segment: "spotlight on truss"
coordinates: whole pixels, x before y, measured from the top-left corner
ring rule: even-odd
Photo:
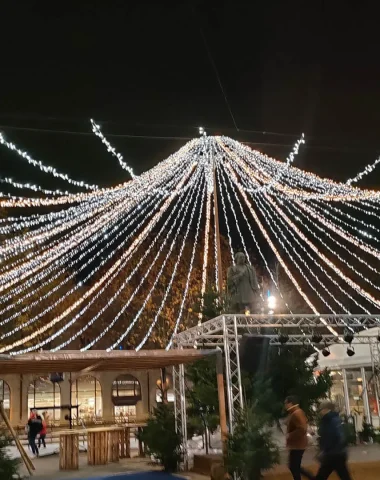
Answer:
[[[347,329],[346,329],[344,333],[344,341],[350,345],[351,345],[352,342],[354,338],[354,336],[353,332]]]
[[[286,334],[280,334],[278,338],[279,343],[283,345],[287,343],[289,339],[289,336]]]
[[[321,334],[319,333],[313,333],[312,337],[311,338],[312,343],[313,343],[317,344],[321,342],[323,338]]]
[[[323,356],[326,357],[328,357],[330,354],[331,353],[329,347],[326,345],[322,350],[322,352],[321,350]]]
[[[353,347],[351,346],[350,345],[347,349],[347,354],[350,358],[351,357],[355,355],[355,351]]]

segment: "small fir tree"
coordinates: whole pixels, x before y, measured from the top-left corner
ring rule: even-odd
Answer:
[[[272,433],[269,427],[271,419],[266,415],[256,406],[246,407],[238,416],[234,428],[233,434],[229,435],[227,452],[225,460],[225,464],[228,472],[232,479],[235,475],[244,480],[258,480],[262,478],[262,473],[271,468],[279,462],[279,451],[272,438]]]
[[[19,468],[20,460],[18,459],[12,459],[7,452],[7,447],[11,446],[11,440],[7,433],[4,429],[0,427],[0,480],[12,480],[13,478],[17,478],[18,468]]]
[[[162,403],[155,408],[153,413],[148,420],[147,425],[140,434],[139,437],[144,443],[147,449],[148,453],[160,462],[166,472],[173,472],[177,471],[179,463],[181,459],[181,436],[176,432],[175,425],[175,418],[172,406]]]

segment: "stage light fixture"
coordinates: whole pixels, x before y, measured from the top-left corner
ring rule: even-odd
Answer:
[[[329,347],[325,346],[322,350],[322,352],[321,350],[323,356],[326,357],[328,357],[330,354],[331,353]]]
[[[286,334],[280,334],[278,338],[279,343],[283,345],[287,343],[289,339],[289,336]]]
[[[313,334],[311,338],[312,343],[313,343],[317,344],[321,342],[323,338],[321,334],[317,333],[313,333]]]
[[[350,358],[351,357],[355,355],[355,351],[353,347],[351,346],[350,345],[347,349],[347,354]]]
[[[353,332],[347,329],[346,329],[344,333],[344,337],[343,337],[345,342],[349,344],[351,344],[354,338],[354,336]]]

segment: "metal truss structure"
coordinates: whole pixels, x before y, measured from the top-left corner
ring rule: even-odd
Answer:
[[[362,332],[354,337],[352,344],[370,344],[373,369],[375,373],[380,372],[380,355],[379,334],[365,334],[365,330],[374,327],[380,327],[380,315],[306,315],[302,314],[288,315],[238,315],[226,314],[177,334],[175,341],[175,348],[219,348],[224,351],[225,377],[227,394],[229,425],[229,431],[233,432],[236,415],[244,405],[244,400],[240,366],[239,343],[243,335],[247,334],[260,336],[269,338],[269,343],[274,346],[284,344],[285,337],[287,346],[312,344],[312,337],[317,333],[321,338],[321,344],[328,345],[344,342],[344,336],[348,329],[352,332]],[[175,397],[176,428],[183,438],[184,462],[186,466],[188,461],[186,415],[186,406],[184,369],[183,365],[175,368],[173,373]]]

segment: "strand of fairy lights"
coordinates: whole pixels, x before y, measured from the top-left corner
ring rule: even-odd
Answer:
[[[246,224],[247,225],[252,238],[259,253],[259,254],[263,261],[266,269],[271,279],[279,294],[287,308],[291,311],[289,306],[278,287],[278,285],[273,273],[268,264],[255,235],[253,231],[250,223],[245,212],[235,189],[234,183],[232,181],[229,175],[226,176],[230,184],[230,187],[234,194],[236,200],[239,206],[240,211]],[[227,167],[224,163],[220,163],[225,171]]]
[[[90,193],[86,193],[72,194],[68,196],[62,196],[58,198],[38,198],[34,199],[30,198],[20,197],[0,199],[0,207],[9,208],[20,208],[59,205],[70,203],[78,203],[94,196],[103,196],[112,191],[122,189],[129,187],[145,187],[149,186],[150,190],[154,187],[154,183],[169,171],[169,172],[182,161],[185,159],[182,157],[188,153],[197,146],[197,142],[193,140],[189,142],[177,152],[158,164],[158,165],[149,171],[138,177],[131,182],[119,185],[110,189],[99,189],[95,190]],[[165,193],[165,188],[160,189]]]
[[[233,180],[241,194],[251,214],[259,228],[264,237],[267,241],[272,249],[278,260],[281,265],[298,292],[300,294],[307,304],[316,315],[318,312],[308,297],[303,291],[297,281],[292,274],[283,260],[275,245],[274,245],[253,208],[247,197],[246,193],[241,185],[240,185],[232,168],[230,165],[225,165],[232,176]],[[232,152],[225,147],[220,141],[219,143],[223,150],[224,150],[239,163],[237,156]],[[334,329],[327,325],[327,322],[321,318],[322,323],[324,323],[329,330],[333,335],[338,336],[338,333]]]
[[[132,178],[135,178],[136,176],[133,171],[133,170],[128,164],[123,161],[123,156],[119,153],[116,150],[105,137],[101,131],[101,130],[100,126],[95,123],[93,119],[91,119],[92,130],[95,135],[99,137],[101,141],[106,147],[108,152],[109,152],[115,157],[116,157],[119,162],[120,166],[130,174]]]
[[[204,240],[203,258],[202,269],[202,276],[200,313],[198,315],[199,320],[198,323],[201,324],[202,319],[203,315],[201,314],[204,304],[204,296],[206,291],[207,279],[208,256],[209,254],[209,240],[211,221],[211,192],[207,192],[206,208],[206,212]]]
[[[359,181],[365,176],[371,173],[376,167],[380,162],[380,157],[378,157],[373,163],[366,166],[364,170],[359,173],[354,177],[347,180],[346,184],[350,186],[354,183],[358,182]]]
[[[275,211],[272,206],[268,203],[269,211],[265,206],[263,201],[259,198],[255,198],[256,202],[260,205],[264,213],[264,217],[269,224],[271,223],[276,226],[277,230],[286,243],[293,249],[294,253],[304,265],[308,273],[312,275],[316,281],[336,303],[344,311],[348,314],[351,314],[348,310],[330,291],[321,281],[319,278],[308,265],[305,260],[294,247],[294,245],[284,233],[276,220],[280,220],[280,222],[284,227],[286,232],[291,235],[292,239],[302,250],[307,256],[330,280],[332,279],[318,261],[313,258],[307,250],[298,240],[293,233],[283,221],[277,216]],[[331,311],[336,314],[334,310],[321,296],[309,282],[306,274],[299,269],[299,270],[304,278]],[[287,251],[286,247],[283,244],[280,239],[278,239],[281,243],[285,251]],[[272,231],[277,236],[273,229]],[[289,256],[292,259],[291,253]],[[348,294],[344,291],[342,292],[346,294]],[[337,286],[337,282],[334,282]],[[294,264],[296,264],[293,259]]]
[[[83,246],[86,247],[86,250],[88,254],[88,250],[87,245],[85,245]],[[41,280],[41,276],[37,278],[39,279],[37,280]],[[68,259],[64,259],[62,260],[66,262],[67,260]],[[159,200],[159,198],[156,199]]]
[[[328,228],[333,231],[338,235],[346,240],[360,249],[380,260],[380,252],[376,249],[368,245],[363,241],[351,235],[343,230],[342,228],[335,225],[331,222],[323,217],[320,213],[318,213],[313,209],[309,206],[302,202],[295,200],[295,203],[308,213],[313,218],[321,223]]]
[[[120,292],[127,284],[146,258],[153,247],[160,237],[165,231],[166,226],[170,224],[169,231],[165,236],[155,257],[134,291],[118,313],[114,317],[110,324],[91,342],[82,350],[85,350],[90,348],[100,340],[116,323],[121,316],[129,306],[138,293],[149,274],[170,238],[171,233],[175,231],[175,239],[177,239],[181,228],[180,227],[176,229],[178,220],[181,218],[180,226],[182,226],[195,191],[196,191],[197,182],[189,192],[187,198],[182,202],[178,202],[180,209],[173,222],[170,225],[171,216],[175,213],[175,207],[170,214],[168,218],[153,241],[148,248],[134,269],[124,281],[119,290],[115,293],[114,297],[116,298]],[[131,330],[138,320],[135,316],[134,322],[130,323],[127,329],[123,334],[123,338],[117,340],[120,342],[110,346],[108,351],[116,348],[119,344]],[[96,320],[98,316],[97,314],[91,321],[92,322]],[[62,344],[58,347],[62,349]]]
[[[335,310],[331,306],[327,301],[315,287],[311,282],[308,277],[295,259],[292,254],[287,247],[285,243],[286,243],[291,247],[294,253],[308,271],[322,288],[324,290],[328,292],[328,290],[326,287],[309,267],[305,260],[301,256],[297,250],[291,244],[281,230],[278,230],[282,238],[286,241],[284,242],[276,232],[275,227],[274,229],[275,222],[272,222],[268,211],[263,204],[263,202],[258,198],[256,198],[256,203],[267,223],[269,228],[272,232],[283,249],[287,254],[292,263],[297,269],[300,273],[306,282],[320,299],[332,313],[336,314]]]
[[[274,204],[273,200],[269,198],[269,201],[274,205],[276,210],[284,219],[289,225],[298,235],[303,240],[307,243],[310,248],[330,267],[334,272],[362,296],[375,305],[375,306],[380,307],[380,302],[374,297],[363,289],[355,282],[348,277],[331,261],[313,244],[307,239],[304,235],[285,213]]]
[[[173,269],[172,275],[159,308],[156,313],[155,317],[142,341],[140,343],[136,348],[137,352],[144,346],[148,339],[156,324],[160,314],[163,308],[174,281],[178,267],[180,263],[188,236],[190,231],[190,227],[193,222],[197,203],[198,205],[199,189],[198,192],[185,233],[179,254]],[[196,230],[190,261],[189,271],[187,275],[185,287],[177,318],[175,324],[173,334],[166,348],[168,350],[171,345],[173,337],[176,333],[182,316],[187,295],[196,251],[200,229],[201,215],[198,215]],[[207,187],[207,183],[205,182],[201,199],[200,211],[202,212],[204,205],[204,199]]]
[[[293,217],[302,224],[316,239],[320,241],[324,248],[329,251],[341,261],[345,265],[349,268],[356,274],[369,283],[373,287],[378,289],[378,287],[374,284],[351,264],[330,247],[323,241],[322,237],[318,237],[302,220],[300,216]],[[359,256],[350,250],[333,237],[324,229],[316,223],[314,221],[313,227],[318,229],[323,235],[328,237],[331,240],[337,245],[348,253],[352,256],[358,261],[363,264],[368,268],[378,274],[380,274],[376,269],[366,262]],[[292,203],[292,207],[307,220],[311,221],[310,218],[301,210],[296,206]],[[278,200],[287,210],[292,216],[293,214],[284,201]]]
[[[340,213],[346,217],[364,225],[365,227],[373,229],[380,233],[379,229],[372,225],[355,218],[344,212],[342,212],[338,209],[332,206],[333,205],[328,205],[327,208],[324,208],[318,204],[314,203],[310,204],[319,211],[324,212],[324,214],[337,221],[337,222],[354,230],[358,233],[374,241],[380,241],[376,236],[369,234],[369,233],[358,228],[341,219],[330,212],[329,209]]]
[[[192,272],[198,240],[200,229],[201,217],[199,214],[197,222],[196,232],[191,255],[190,264],[185,287],[180,307],[173,331],[170,339],[166,347],[166,351],[170,349],[179,327],[188,293],[190,282]],[[147,340],[149,331],[143,341],[141,342],[137,350],[143,346]],[[203,210],[204,198],[206,192],[205,188],[201,201],[201,211]],[[174,274],[172,278],[174,279]]]
[[[371,295],[350,279],[343,274],[336,266],[325,257],[325,258],[321,257],[326,263],[326,259],[327,259],[327,264],[344,280],[355,290],[376,306],[377,306],[377,300]],[[318,250],[313,244],[309,244],[309,246],[312,245],[312,248],[317,254]],[[360,275],[364,278],[360,272],[356,272]],[[281,211],[281,215],[283,215],[283,212]],[[298,201],[295,203],[300,204]],[[273,201],[270,198],[269,201]],[[304,241],[306,237],[303,237]]]
[[[223,186],[227,196],[228,203],[232,212],[235,222],[236,227],[241,241],[246,258],[251,266],[251,263],[245,241],[241,231],[233,203],[230,195],[223,175],[221,172],[220,161],[218,163],[217,172],[219,184]],[[229,234],[229,240],[231,252],[232,260],[232,264],[235,265],[235,260],[232,245],[232,240]],[[230,232],[230,228],[227,213],[225,209],[224,217],[227,227],[227,231]],[[220,190],[221,200],[222,198],[223,209],[226,202],[224,197],[223,188],[221,188]],[[260,290],[260,298],[264,303],[264,298],[262,293]]]
[[[90,220],[93,216],[102,212],[102,208],[112,208],[113,204],[109,202],[105,203],[100,201],[94,208],[86,209],[79,215],[73,216],[71,220],[66,222],[60,221],[52,226],[50,225],[40,230],[27,232],[26,234],[23,234],[21,238],[17,237],[12,237],[4,242],[4,246],[0,247],[0,253],[3,257],[12,253],[15,254],[25,252],[28,248],[33,247],[44,242],[66,230],[68,230],[77,225],[87,220]],[[125,207],[125,199],[123,203]]]
[[[125,235],[132,224],[127,224],[124,228],[120,230],[118,225],[115,225],[114,229],[110,231],[111,241],[101,249],[97,248],[102,240],[100,238],[91,248],[87,249],[74,261],[68,264],[66,268],[69,269],[79,262],[90,253],[96,249],[96,253],[91,257],[77,270],[52,289],[50,289],[45,295],[40,297],[34,302],[29,302],[26,307],[0,322],[0,327],[21,315],[25,313],[36,305],[41,301],[46,299],[53,293],[61,288],[65,284],[74,278],[89,265],[116,241],[120,236]],[[52,305],[40,312],[38,316],[19,326],[15,329],[0,337],[2,339],[11,335],[17,331],[25,327],[30,325],[50,311],[54,308],[66,298],[80,288],[80,285],[76,285]],[[127,241],[138,231],[136,227],[130,234],[126,236],[124,241],[118,245],[116,249],[111,251],[106,258],[104,258],[100,265],[87,274],[83,281],[85,283],[104,265],[121,249],[122,249]],[[30,292],[15,303],[13,303],[1,311],[0,316],[24,301],[44,287],[44,283],[36,289]],[[154,198],[152,202],[148,203],[143,210],[139,211],[140,216],[144,215],[147,210],[153,204]],[[48,283],[53,281],[63,274],[61,270],[53,278],[49,279]],[[155,211],[152,209],[144,219],[148,218]],[[132,214],[129,214],[124,221],[128,221]],[[114,237],[112,235],[118,231]]]
[[[356,239],[353,238],[355,237],[351,237],[351,238],[355,243]],[[351,252],[350,252],[351,254],[353,253]],[[368,263],[367,265],[369,266]],[[365,261],[364,263],[366,263]],[[286,197],[285,196],[285,198],[286,198]]]
[[[126,258],[130,258],[130,256],[134,250],[147,236],[167,209],[176,195],[176,189],[168,199],[165,202],[161,207],[159,212],[157,212],[151,221],[137,237],[126,251],[90,289],[86,291],[80,299],[72,303],[66,310],[42,327],[39,328],[29,335],[5,347],[0,347],[0,353],[8,350],[12,350],[16,347],[24,344],[36,337],[42,334],[64,319],[82,303],[101,287]],[[37,349],[47,343],[53,337],[48,337],[50,338],[32,347],[10,353],[14,355],[28,352]],[[180,189],[188,179],[195,166],[196,165],[192,165],[188,173],[176,187]],[[80,317],[76,315],[73,320],[65,325],[64,330],[65,330],[74,323]]]
[[[45,173],[51,173],[54,177],[59,178],[68,182],[75,186],[82,187],[89,190],[97,190],[99,186],[87,184],[83,181],[77,181],[70,178],[67,174],[63,174],[57,171],[54,167],[45,165],[40,161],[35,160],[26,152],[19,149],[16,145],[12,143],[7,141],[2,133],[0,131],[0,144],[4,145],[10,150],[16,152],[20,156],[26,160],[30,164],[38,168]]]
[[[259,249],[260,254],[264,260],[265,265],[280,297],[283,301],[289,312],[292,313],[292,311],[290,307],[286,301],[274,277],[272,272],[269,268],[264,256],[262,254],[261,250]],[[257,246],[258,246],[246,216],[242,208],[242,206],[235,190],[233,182],[229,177],[226,168],[223,169],[229,181],[231,189],[233,190],[235,197],[238,202],[241,211],[245,220],[249,227],[251,234],[255,241]],[[225,189],[229,198],[229,202],[236,220],[236,218],[233,206],[233,202],[231,200],[225,181],[223,172],[222,170],[221,175],[223,180]],[[311,344],[310,340],[305,340],[310,344],[312,348],[318,352],[318,348],[315,347],[315,345]],[[245,249],[245,243],[242,237],[242,241]],[[304,331],[301,327],[301,332],[305,335]],[[264,301],[262,294],[261,295],[262,300]],[[237,227],[239,223],[236,221]],[[249,258],[247,253],[246,252],[247,258]],[[229,158],[233,161],[232,157]]]
[[[322,265],[311,256],[309,251],[303,246],[294,233],[288,226],[284,220],[276,214],[276,218],[284,227],[287,231],[292,237],[293,241],[301,248],[310,259],[326,276],[339,290],[359,307],[363,310],[368,314],[371,314],[366,308],[357,301],[345,290],[341,286],[323,267]],[[334,297],[333,298],[345,311],[345,307]],[[282,206],[283,202],[279,201]],[[332,294],[329,290],[329,294],[332,295]],[[311,231],[308,229],[309,233]],[[310,271],[312,273],[311,268]]]
[[[344,184],[334,182],[329,179],[323,179],[309,172],[304,172],[293,167],[288,168],[290,174],[295,174],[296,171],[299,178],[308,178],[308,182],[313,182],[316,186],[318,185],[323,186],[325,193],[314,193],[292,188],[288,186],[282,185],[278,182],[275,183],[277,189],[291,196],[311,199],[329,199],[334,201],[339,200],[378,199],[380,198],[380,193],[372,190],[363,190],[356,187],[350,187]],[[254,152],[246,146],[233,141],[227,137],[215,137],[219,140],[227,145],[232,144],[239,153],[244,152],[251,156],[255,156]],[[270,160],[274,164],[281,165],[281,162]],[[258,152],[255,152],[263,158],[264,156]],[[266,180],[262,178],[261,180],[264,184]]]
[[[68,195],[71,193],[67,191],[62,191],[58,189],[54,190],[51,190],[45,189],[39,186],[39,185],[27,183],[22,183],[14,181],[12,178],[8,177],[3,177],[5,178],[0,178],[0,183],[11,185],[12,187],[20,189],[29,189],[36,192],[40,192],[45,194],[48,195]],[[0,192],[0,196],[6,196],[7,194]]]
[[[222,189],[221,187],[220,191],[220,195],[222,206],[223,214],[225,222],[227,229],[227,235],[230,252],[231,260],[232,264],[235,265],[235,257],[233,248],[231,235],[230,226],[227,219],[227,215],[226,204]],[[216,172],[219,185],[221,185],[220,168],[219,164],[217,167]]]
[[[137,294],[144,283],[153,267],[156,263],[169,239],[172,232],[175,231],[175,236],[171,245],[170,250],[166,257],[156,278],[156,282],[160,278],[171,252],[177,240],[195,191],[197,183],[194,183],[193,188],[189,191],[188,198],[183,202],[179,201],[170,213],[164,224],[138,263],[106,305],[90,321],[87,325],[80,330],[79,334],[83,333],[86,329],[94,323],[110,304],[120,293],[126,286],[137,271],[162,234],[165,233],[166,225],[170,225],[169,233],[166,234],[154,259],[149,265],[147,270],[138,285],[123,306],[110,323],[100,334],[85,347],[82,351],[91,348],[95,344],[115,325],[117,321],[129,306]],[[123,334],[122,338],[118,339],[119,343],[115,342],[114,346],[109,347],[108,351],[114,349],[125,337],[137,322],[148,300],[147,300],[144,306],[140,309],[141,313],[136,315],[134,319],[129,325],[127,329]],[[173,222],[170,224],[171,219],[178,205],[181,206]],[[67,345],[68,341],[56,348],[60,349]],[[180,226],[175,230],[177,222],[181,217]],[[79,336],[76,333],[74,337]],[[183,211],[185,215],[181,215]],[[73,336],[70,340],[72,342]]]
[[[180,202],[178,202],[170,213],[168,218],[146,251],[132,271],[113,295],[91,320],[68,340],[62,343],[52,350],[57,351],[65,347],[75,339],[86,331],[104,312],[113,302],[125,288],[131,279],[139,269],[145,259],[156,243],[164,232],[166,227],[174,214],[176,209]],[[86,346],[82,351],[89,349],[98,341],[113,327],[117,320],[129,305],[143,284],[154,265],[161,254],[170,236],[166,235],[154,260],[149,266],[147,271],[140,281],[138,286],[119,312],[113,319],[111,323],[103,330],[101,334]],[[180,213],[184,207],[190,203],[188,199],[181,207],[170,228],[170,233],[174,229],[177,223]],[[56,338],[61,333],[68,327],[64,326],[57,334],[55,333],[49,340]],[[116,271],[107,283],[109,283],[118,276],[118,271]],[[78,313],[82,314],[89,307],[87,306]],[[75,317],[70,321],[70,325],[75,321]],[[96,299],[96,298],[91,301],[92,304]],[[190,200],[192,196],[190,193]]]
[[[341,288],[339,284],[329,276],[325,270],[326,275],[328,275],[332,282],[336,284],[341,291],[350,298],[360,307],[365,311],[368,312],[366,309],[355,300],[345,291]],[[343,261],[343,259],[335,252],[334,252],[330,249],[329,249],[331,252],[338,256],[339,259]],[[295,241],[297,241],[296,236],[295,238],[291,231],[290,231],[293,236]],[[281,221],[281,217],[277,217],[279,221],[280,219]],[[239,170],[240,174],[242,174],[241,170],[240,172]],[[326,244],[326,248],[330,248],[327,246]],[[283,203],[280,199],[281,203]],[[360,275],[360,272],[356,272],[359,273]],[[309,231],[311,230],[309,229],[308,229]],[[307,252],[306,252],[307,254],[309,253]]]
[[[289,168],[294,161],[299,152],[300,146],[305,143],[305,138],[302,132],[301,138],[297,140],[291,152],[288,156],[285,163],[279,166],[269,182],[256,188],[256,191],[260,192],[269,191],[274,185],[280,181],[282,177]],[[249,193],[253,193],[254,190]]]
[[[45,267],[50,263],[58,260],[58,258],[68,251],[72,251],[93,233],[109,225],[111,221],[117,217],[118,210],[111,211],[111,214],[102,216],[96,219],[85,227],[79,226],[67,240],[61,242],[50,250],[48,250],[36,259],[33,259],[25,264],[21,267],[7,272],[0,277],[0,292],[23,280],[37,271]]]

